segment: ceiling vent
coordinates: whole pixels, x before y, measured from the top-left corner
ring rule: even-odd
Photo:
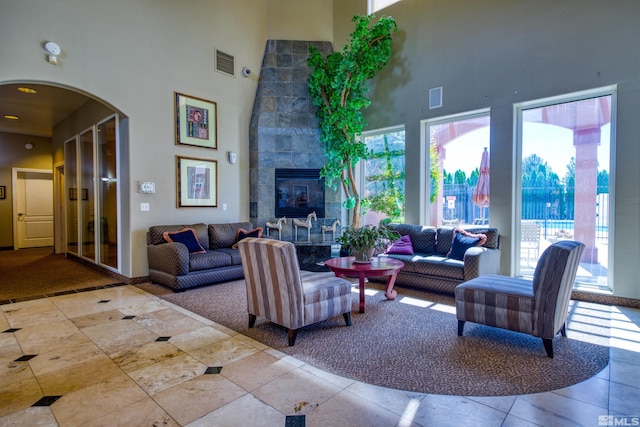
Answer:
[[[216,49],[216,70],[229,75],[235,76],[235,60],[234,56],[228,54],[223,52]]]

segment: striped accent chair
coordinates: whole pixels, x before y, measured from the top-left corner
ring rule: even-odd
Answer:
[[[539,260],[534,273],[533,281],[505,276],[495,275],[484,275],[458,285],[455,289],[456,313],[458,321],[458,335],[462,336],[465,322],[467,321],[529,334],[541,338],[548,356],[553,357],[553,339],[559,332],[566,337],[566,322],[568,315],[568,307],[574,282],[582,253],[585,245],[575,241],[559,241],[548,247],[543,253]]]
[[[348,327],[351,325],[352,294],[350,281],[336,277],[333,273],[300,271],[295,246],[291,242],[262,238],[245,238],[238,243],[245,277],[249,318],[249,328],[254,327],[257,315],[288,329],[288,344],[293,347],[297,332],[302,327],[342,314]]]

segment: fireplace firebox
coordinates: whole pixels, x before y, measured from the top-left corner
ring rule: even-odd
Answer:
[[[284,216],[290,218],[305,218],[310,213],[315,211],[317,218],[325,218],[325,178],[320,176],[320,169],[275,169],[275,216],[279,218]]]

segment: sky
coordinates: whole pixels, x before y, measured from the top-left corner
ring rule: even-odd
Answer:
[[[561,178],[565,176],[570,159],[575,156],[575,149],[573,143],[572,131],[561,127],[536,123],[525,123],[523,133],[523,156],[526,157],[532,154],[536,154],[549,164],[554,172]],[[474,169],[479,167],[484,147],[489,147],[489,127],[472,131],[458,138],[446,146],[446,158],[444,162],[444,169],[451,174],[460,168],[469,176]],[[602,127],[602,136],[601,143],[598,148],[599,170],[609,170],[609,156],[610,124]]]

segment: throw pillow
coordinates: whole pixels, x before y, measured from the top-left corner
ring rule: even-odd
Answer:
[[[186,228],[178,232],[164,232],[163,235],[167,242],[176,242],[184,244],[188,249],[190,253],[206,253],[205,249],[201,246],[197,239],[195,232],[192,228]]]
[[[232,246],[232,249],[237,249],[238,245],[237,245],[239,241],[243,239],[248,237],[252,237],[261,238],[262,236],[263,228],[258,227],[251,230],[246,230],[241,228],[237,230],[237,234],[236,241]]]
[[[400,239],[396,241],[387,249],[385,253],[389,254],[393,254],[412,255],[414,254],[412,243],[409,235],[403,235]]]
[[[451,249],[447,255],[447,257],[458,260],[463,261],[466,250],[474,246],[480,246],[486,242],[487,238],[485,234],[473,234],[461,229],[456,228],[453,232],[453,239]]]

